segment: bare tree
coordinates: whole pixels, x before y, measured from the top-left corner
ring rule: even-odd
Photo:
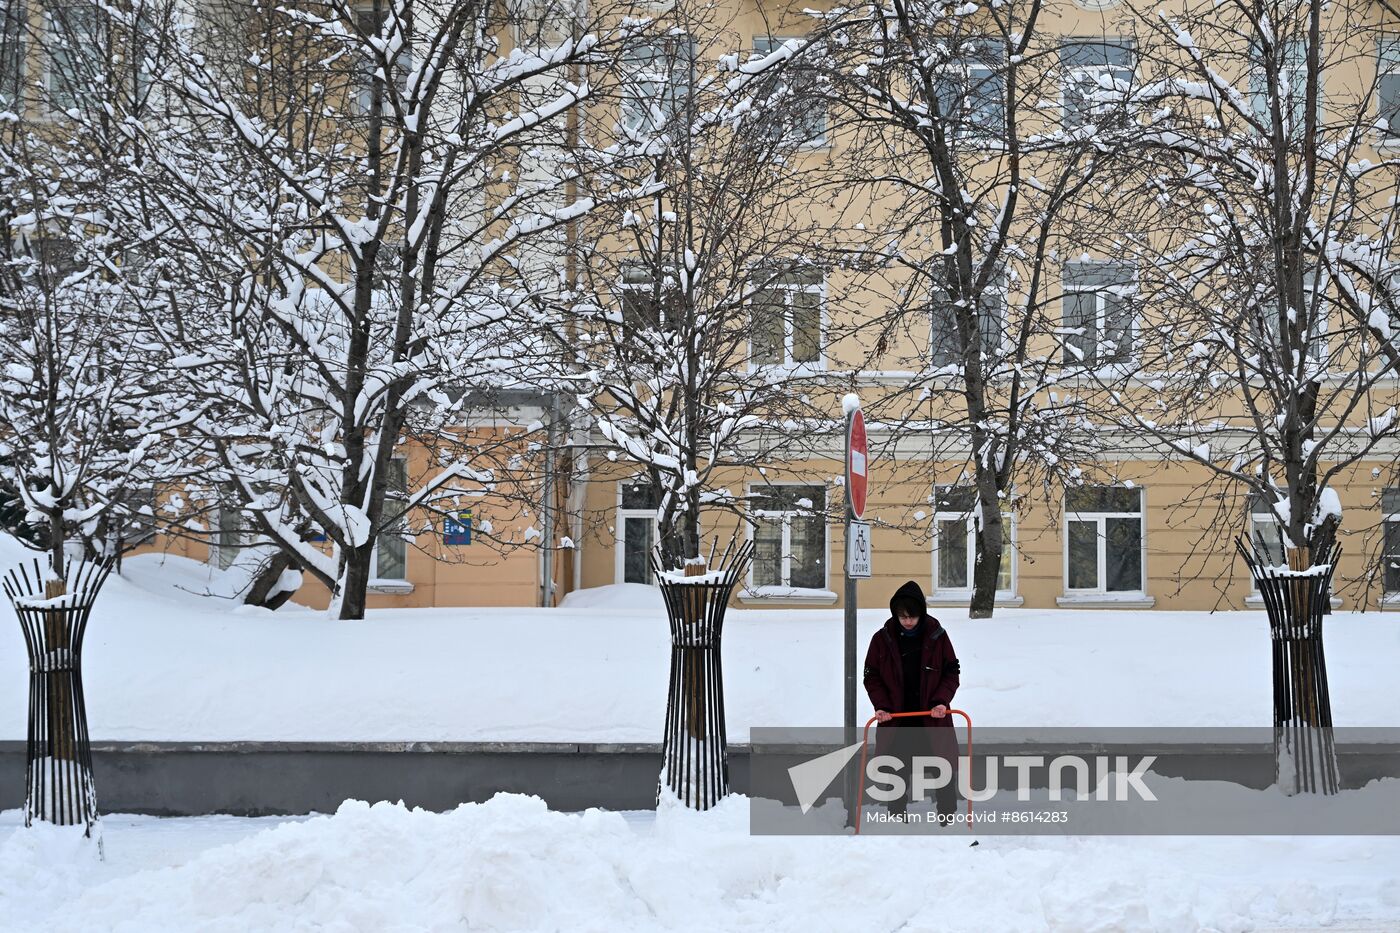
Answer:
[[[153,184],[161,241],[183,258],[195,287],[183,289],[183,309],[156,322],[170,374],[198,411],[189,430],[202,442],[208,480],[290,564],[325,583],[340,618],[361,618],[379,536],[399,533],[409,510],[451,503],[501,481],[459,428],[469,420],[464,405],[532,359],[528,334],[531,281],[518,270],[517,252],[574,220],[592,205],[566,195],[570,178],[521,169],[542,151],[571,145],[558,125],[594,93],[581,73],[604,60],[610,39],[601,13],[558,4],[464,4],[411,0],[270,7],[229,1],[170,24],[169,57],[148,65],[173,109],[171,119],[145,123],[140,135],[159,171]],[[444,454],[411,490],[396,477],[395,450],[413,433]]]
[[[964,458],[970,497],[942,495],[940,508],[962,510],[974,520],[976,546],[970,616],[991,617],[1008,538],[1002,513],[1011,510],[1016,487],[1071,476],[1082,461],[1089,435],[1074,431],[1080,414],[1072,393],[1056,393],[1060,361],[1046,349],[1059,324],[1050,317],[1048,278],[1057,268],[1071,209],[1096,193],[1101,164],[1111,155],[1097,130],[1123,116],[1073,83],[1062,114],[1059,100],[1069,63],[1112,75],[1116,48],[1097,42],[1062,48],[1044,2],[989,7],[970,17],[963,8],[921,0],[895,0],[824,13],[798,58],[820,73],[846,155],[834,161],[825,184],[840,227],[830,238],[834,253],[853,270],[867,269],[875,306],[850,320],[851,343],[864,349],[861,370],[900,369],[909,374],[898,390],[866,405],[897,442],[913,434],[929,437],[932,450],[911,478],[932,487],[941,464]],[[1076,222],[1082,236],[1095,214],[1084,211]]]
[[[1359,300],[1354,259],[1393,234],[1387,205],[1389,182],[1370,165],[1367,149],[1377,138],[1368,89],[1352,92],[1354,68],[1367,68],[1376,51],[1376,34],[1359,11],[1308,0],[1189,5],[1175,14],[1141,18],[1150,73],[1133,95],[1140,121],[1125,131],[1136,161],[1123,167],[1124,202],[1141,205],[1141,226],[1120,240],[1121,250],[1135,258],[1140,277],[1124,290],[1124,299],[1143,309],[1134,354],[1113,372],[1087,370],[1105,390],[1103,411],[1108,420],[1205,469],[1212,482],[1247,492],[1276,534],[1256,541],[1259,559],[1305,575],[1329,571],[1342,512],[1334,484],[1355,464],[1382,456],[1400,431],[1388,362],[1394,349]],[[1311,679],[1292,677],[1276,663],[1275,718],[1314,730],[1330,731],[1327,691],[1311,696]],[[1293,790],[1283,759],[1298,750],[1280,746],[1280,781]],[[1316,764],[1335,775],[1335,758],[1328,752]],[[1321,670],[1320,633],[1314,661]]]
[[[130,200],[143,153],[123,128],[123,119],[143,112],[148,90],[131,64],[144,50],[147,37],[132,23],[98,6],[72,5],[42,14],[15,4],[5,8],[0,46],[0,231],[0,412],[0,472],[23,506],[16,522],[31,529],[23,538],[45,546],[55,579],[64,580],[67,544],[84,556],[113,556],[150,528],[154,485],[178,476],[182,468],[179,403],[151,373],[152,349],[140,322],[156,297],[140,237],[123,224],[120,205]]]
[[[810,248],[817,228],[801,203],[802,152],[826,127],[782,67],[797,46],[761,40],[757,49],[734,49],[720,14],[705,5],[678,4],[656,23],[643,24],[631,38],[612,88],[616,107],[595,111],[599,131],[616,138],[620,157],[612,166],[587,172],[590,197],[600,205],[580,228],[572,253],[577,282],[558,342],[569,349],[570,370],[578,375],[580,402],[614,454],[642,468],[658,495],[658,523],[668,561],[702,563],[701,508],[744,514],[741,499],[723,485],[736,472],[775,462],[812,438],[811,428],[832,428],[803,389],[817,384],[824,367],[824,272]]]

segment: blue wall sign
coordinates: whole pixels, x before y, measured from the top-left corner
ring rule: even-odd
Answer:
[[[443,532],[445,545],[470,545],[472,533],[472,510],[465,509],[445,518]]]

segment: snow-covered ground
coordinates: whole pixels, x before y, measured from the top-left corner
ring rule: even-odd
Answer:
[[[75,833],[42,826],[21,832],[19,811],[0,812],[0,930],[526,930],[530,931],[729,930],[1171,930],[1400,929],[1400,837],[985,837],[972,849],[963,829],[932,836],[751,837],[748,800],[733,796],[705,815],[664,804],[656,813],[551,813],[537,798],[501,795],[442,815],[347,801],[336,815],[289,819],[104,817],[105,862]],[[239,611],[203,595],[208,569],[191,561],[146,556],[127,561],[125,577],[110,579],[90,628],[85,667],[92,730],[97,739],[464,740],[658,741],[668,661],[666,627],[654,590],[629,586],[575,594],[560,610],[403,610],[374,612],[364,623],[332,622],[316,611]],[[1269,723],[1268,638],[1262,613],[1092,613],[1024,610],[979,622],[943,615],[965,668],[959,701],[984,725],[1258,725]],[[838,611],[734,612],[724,636],[730,738],[744,740],[751,725],[831,725],[840,721],[841,621]],[[1391,725],[1400,706],[1400,616],[1340,614],[1329,620],[1328,651],[1335,713],[1340,725]],[[0,738],[22,738],[26,702],[22,644],[0,627]],[[861,613],[863,642],[885,614]],[[20,558],[12,542],[0,540],[0,563]]]
[[[930,837],[749,837],[748,802],[736,796],[704,815],[665,805],[657,813],[551,812],[536,798],[501,794],[491,801],[441,814],[347,801],[335,815],[292,820],[105,818],[106,861],[97,862],[75,833],[47,828],[18,833],[18,812],[0,813],[0,927],[6,930],[257,931],[325,929],[340,931],[653,931],[972,931],[1267,930],[1294,929],[1393,930],[1400,926],[1400,893],[1392,882],[1400,859],[1400,839],[1317,837],[984,838],[972,849],[961,829]]]
[[[209,569],[188,559],[147,555],[127,560],[123,576],[109,579],[90,624],[84,664],[91,733],[98,740],[413,740],[660,741],[666,691],[668,635],[658,595],[643,586],[574,593],[565,609],[381,609],[362,622],[338,622],[306,609],[247,610],[202,595]],[[1270,721],[1269,639],[1263,612],[1096,612],[1057,610],[999,610],[995,620],[973,621],[953,610],[940,614],[962,659],[963,683],[957,702],[986,726],[1268,725]],[[726,705],[731,741],[745,741],[751,726],[840,725],[843,625],[839,610],[732,612],[724,634]],[[1338,613],[1327,621],[1327,653],[1335,719],[1338,726],[1394,726],[1400,699],[1400,613]],[[17,627],[0,625],[0,739],[21,739],[26,732],[26,659]],[[870,609],[860,614],[861,649],[887,613]],[[12,540],[0,541],[0,565],[23,557]]]

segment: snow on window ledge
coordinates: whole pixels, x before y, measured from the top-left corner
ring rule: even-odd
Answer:
[[[740,602],[750,605],[782,605],[794,603],[812,603],[830,605],[837,601],[838,595],[831,590],[812,588],[800,588],[780,586],[745,587],[739,594]]]
[[[815,362],[787,362],[781,363],[749,364],[749,370],[752,374],[785,379],[789,378],[808,377],[825,374],[827,370],[825,358]]]
[[[972,591],[951,591],[945,590],[932,593],[927,600],[928,605],[935,606],[949,607],[968,606],[972,598]],[[994,606],[1000,608],[1018,608],[1024,605],[1024,597],[1017,595],[999,592],[994,598]]]
[[[1261,609],[1266,608],[1266,603],[1261,595],[1256,593],[1246,596],[1244,603],[1245,607],[1249,609]],[[1340,608],[1343,604],[1342,598],[1337,596],[1332,596],[1330,599],[1331,608],[1335,609]],[[1395,605],[1400,605],[1400,594],[1397,594]]]
[[[387,579],[373,578],[368,581],[367,590],[371,593],[393,595],[404,595],[414,592],[414,584],[409,581],[401,579]]]
[[[1155,598],[1144,593],[1130,593],[1066,593],[1055,598],[1057,606],[1065,608],[1149,609],[1155,607]]]
[[[1389,608],[1391,607],[1400,608],[1400,592],[1387,592],[1382,595],[1380,601],[1381,608]]]

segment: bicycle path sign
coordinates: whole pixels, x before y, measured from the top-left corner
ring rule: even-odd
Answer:
[[[847,575],[852,578],[870,578],[872,574],[871,526],[869,522],[852,520],[850,524],[850,529],[847,541],[847,558],[846,563]]]

